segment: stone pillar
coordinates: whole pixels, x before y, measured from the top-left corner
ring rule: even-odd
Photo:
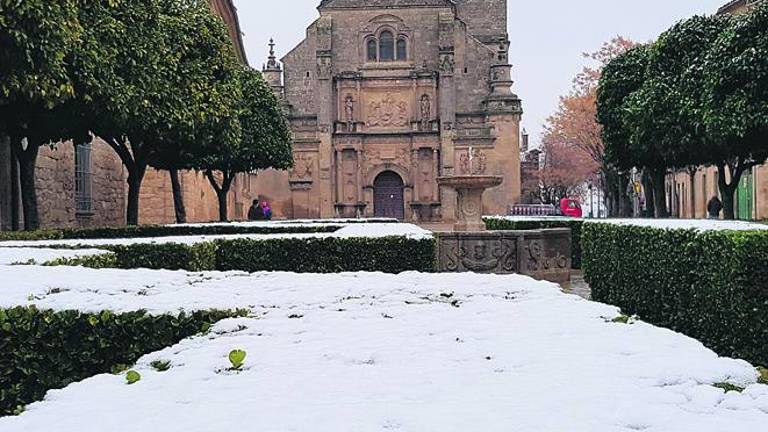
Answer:
[[[455,69],[455,18],[452,13],[440,13],[439,18],[439,27],[440,31],[439,38],[439,111],[441,127],[440,135],[442,163],[441,172],[435,174],[439,176],[450,176],[455,175],[455,149],[454,145],[456,110],[456,93],[454,77]],[[441,187],[440,192],[443,220],[449,222],[454,220],[456,197],[455,191],[449,188]]]
[[[333,76],[332,33],[333,29],[332,18],[328,16],[323,16],[318,19],[316,26],[317,36],[317,49],[316,53],[317,69],[317,90],[315,98],[318,116],[319,138],[319,173],[316,188],[320,198],[320,218],[332,218],[335,212],[333,167],[334,160],[333,147],[333,126],[335,119],[335,104],[333,100]]]
[[[11,230],[11,217],[12,213],[11,186],[12,182],[11,171],[11,156],[10,139],[5,136],[0,136],[0,231],[7,231]]]

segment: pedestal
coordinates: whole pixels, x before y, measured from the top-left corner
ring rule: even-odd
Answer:
[[[454,226],[455,231],[464,232],[478,232],[485,231],[486,227],[482,218],[483,212],[483,203],[482,199],[485,191],[484,189],[466,189],[461,188],[456,189],[457,193],[456,222]]]

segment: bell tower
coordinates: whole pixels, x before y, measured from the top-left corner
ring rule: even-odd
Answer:
[[[283,74],[282,68],[280,64],[276,59],[274,48],[275,44],[274,39],[270,39],[269,47],[270,47],[269,55],[267,63],[263,66],[262,73],[265,80],[268,83],[279,100],[283,100],[284,95]]]

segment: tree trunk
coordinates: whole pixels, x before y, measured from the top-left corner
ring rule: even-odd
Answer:
[[[179,177],[179,172],[175,169],[169,170],[172,187],[176,222],[180,224],[183,224],[187,222],[186,216],[186,212],[183,193]]]
[[[623,218],[627,218],[632,216],[633,205],[630,197],[628,193],[627,194],[630,179],[628,175],[618,174],[618,181],[617,185],[619,194],[618,196],[619,200],[619,216]]]
[[[666,201],[666,170],[658,170],[650,171],[651,175],[651,180],[653,188],[653,193],[655,217],[661,219],[670,217]]]
[[[221,186],[218,184],[212,171],[206,171],[206,176],[214,189],[217,195],[219,206],[219,216],[220,222],[228,222],[228,195],[235,175],[224,172]]]
[[[128,181],[129,188],[128,192],[127,213],[126,221],[128,225],[135,226],[139,224],[140,196],[141,185],[146,172],[147,166],[145,165],[136,164],[129,170]]]
[[[736,220],[735,205],[735,194],[739,184],[742,175],[746,168],[743,161],[739,160],[733,165],[727,165],[731,174],[730,184],[726,180],[726,164],[718,164],[718,182],[721,195],[721,199],[723,206],[724,219],[729,220]]]
[[[697,170],[694,168],[689,168],[688,172],[690,180],[689,191],[690,189],[690,211],[691,219],[696,219],[696,199],[695,178]]]
[[[18,160],[16,154],[17,153],[13,141],[11,144],[11,217],[11,231],[20,231],[20,214],[19,210],[21,206],[20,198],[19,169]]]
[[[26,150],[19,148],[17,155],[19,164],[19,168],[21,191],[21,198],[24,220],[24,229],[27,231],[33,231],[40,228],[37,201],[35,174],[35,170],[39,147],[33,143],[30,142]]]
[[[642,181],[644,196],[646,207],[644,214],[644,218],[653,218],[655,215],[655,194],[653,188],[653,183],[648,172],[647,171],[642,174]]]

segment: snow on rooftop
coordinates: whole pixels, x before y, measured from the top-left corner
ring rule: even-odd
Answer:
[[[0,278],[17,282],[19,293],[0,297],[4,303],[20,303],[43,282],[70,290],[39,296],[38,307],[81,307],[92,311],[106,306],[122,311],[144,306],[156,312],[204,306],[249,305],[252,317],[222,321],[207,335],[195,337],[141,359],[135,368],[143,377],[137,384],[126,385],[124,376],[100,375],[49,393],[43,402],[31,404],[21,416],[0,419],[0,431],[9,432],[155,431],[201,432],[233,430],[338,432],[343,431],[480,431],[484,432],[691,431],[762,431],[768,422],[768,386],[754,384],[757,372],[747,362],[720,358],[693,339],[640,322],[629,325],[607,322],[618,314],[618,309],[561,293],[557,286],[525,277],[464,274],[371,274],[301,275],[282,273],[203,273],[0,267]],[[237,348],[247,351],[245,366],[241,372],[230,371],[226,354]],[[726,381],[748,387],[743,393],[726,393],[710,384]],[[154,360],[171,361],[171,370],[159,373],[149,365]]]

